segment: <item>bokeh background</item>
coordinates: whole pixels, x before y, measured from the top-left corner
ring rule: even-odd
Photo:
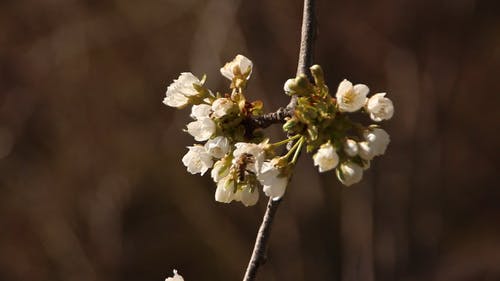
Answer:
[[[300,0],[155,0],[133,1],[111,0],[1,0],[0,5],[0,281],[63,280],[67,281],[162,280],[176,267],[188,281],[241,280],[266,203],[263,195],[258,205],[248,209],[239,204],[218,204],[213,198],[215,188],[210,178],[188,175],[180,161],[193,139],[182,130],[189,119],[187,111],[178,111],[161,104],[167,85],[184,70],[207,75],[210,89],[227,89],[227,82],[217,73],[220,66],[240,52],[253,60],[255,67],[249,87],[251,98],[263,100],[269,112],[288,103],[281,86],[286,79],[295,75],[302,8]],[[258,280],[457,280],[500,280],[500,242],[499,139],[500,11],[495,1],[465,0],[418,0],[338,1],[318,0],[318,32],[314,60],[323,66],[331,89],[344,78],[369,85],[373,92],[386,91],[397,107],[394,119],[383,124],[393,139],[385,156],[375,159],[363,182],[348,188],[341,186],[332,173],[318,175],[305,153],[277,215],[269,247],[268,263],[259,271]],[[275,139],[280,138],[279,128],[269,130]]]

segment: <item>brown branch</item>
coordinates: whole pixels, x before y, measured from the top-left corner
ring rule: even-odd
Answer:
[[[292,111],[288,108],[279,108],[277,111],[265,114],[260,116],[250,117],[244,120],[243,124],[247,133],[252,134],[255,129],[260,128],[266,128],[274,124],[282,124],[286,122],[286,118],[292,116]]]
[[[246,281],[251,281],[255,280],[259,266],[264,263],[266,256],[265,252],[267,248],[267,244],[269,239],[272,223],[280,203],[282,199],[275,200],[269,199],[264,217],[258,232],[252,255],[243,280]],[[310,78],[308,67],[312,65],[313,43],[315,35],[315,16],[314,12],[315,0],[304,0],[304,5],[302,25],[301,40],[299,58],[297,71],[297,75],[304,74]],[[259,127],[266,127],[274,123],[278,123],[285,119],[282,113],[292,114],[297,102],[297,97],[293,96],[286,109],[281,109],[260,120],[251,119],[255,121],[254,125],[259,125]]]
[[[303,74],[306,75],[312,82],[312,78],[308,68],[312,65],[313,59],[313,54],[314,42],[316,35],[316,27],[315,4],[315,0],[304,0],[304,6],[302,24],[300,49],[296,76]],[[297,96],[293,96],[290,102],[287,107],[293,110],[297,102]]]
[[[272,223],[281,200],[274,200],[270,199],[268,202],[265,214],[261,225],[257,234],[257,238],[254,247],[253,252],[244,277],[243,281],[251,281],[255,280],[255,279],[259,266],[265,262],[266,256],[265,252],[267,247],[267,244],[270,234]]]

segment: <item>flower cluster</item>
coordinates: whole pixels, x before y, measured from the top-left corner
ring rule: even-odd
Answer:
[[[287,94],[297,96],[297,103],[293,111],[286,119],[283,128],[289,137],[276,143],[270,143],[261,130],[252,121],[263,116],[263,105],[261,101],[248,102],[245,95],[245,89],[252,72],[253,64],[249,59],[241,55],[237,55],[234,60],[225,64],[220,70],[221,74],[231,81],[229,88],[231,93],[214,93],[204,86],[206,77],[199,79],[190,72],[182,73],[168,88],[163,102],[169,106],[179,108],[191,107],[191,117],[193,121],[187,124],[186,132],[193,136],[197,143],[189,147],[182,161],[190,173],[203,175],[212,168],[210,175],[216,184],[215,199],[220,202],[227,203],[237,200],[246,206],[254,205],[258,200],[260,187],[267,196],[277,200],[283,196],[294,166],[303,147],[307,147],[307,152],[313,152],[314,165],[318,166],[320,173],[335,169],[338,179],[345,185],[349,186],[360,181],[364,170],[370,166],[370,161],[376,156],[384,154],[389,141],[389,135],[377,125],[365,126],[350,119],[350,115],[356,112],[366,113],[374,122],[390,119],[394,112],[393,102],[382,93],[375,94],[368,98],[369,89],[366,85],[360,84],[354,85],[347,80],[341,82],[334,97],[331,96],[324,80],[322,69],[316,65],[311,68],[314,83],[302,75],[286,81],[284,89]],[[283,155],[277,155],[277,148],[290,143],[289,150]]]
[[[365,126],[358,122],[351,120],[350,115],[356,112],[366,113],[372,121],[378,122],[391,119],[394,112],[394,107],[392,101],[385,97],[386,93],[377,93],[368,98],[369,88],[363,84],[354,85],[346,79],[340,83],[334,98],[330,95],[329,90],[325,83],[322,68],[317,65],[310,68],[314,80],[313,84],[303,75],[287,80],[283,88],[288,95],[298,95],[297,105],[292,117],[288,119],[284,126],[284,130],[291,134],[297,134],[305,136],[308,152],[314,152],[313,159],[320,172],[325,172],[335,169],[337,177],[344,185],[349,186],[360,181],[364,170],[370,166],[370,161],[376,156],[383,155],[390,141],[389,135],[376,124]]]
[[[164,103],[170,107],[183,108],[191,104],[191,117],[194,121],[187,124],[186,130],[198,143],[188,147],[188,151],[181,160],[187,168],[187,172],[204,175],[210,168],[212,177],[217,186],[215,193],[216,201],[227,203],[234,201],[240,201],[246,206],[254,205],[259,199],[259,187],[262,187],[265,194],[273,199],[277,199],[283,196],[288,181],[289,167],[294,164],[287,160],[291,154],[280,157],[275,157],[275,149],[287,142],[282,142],[275,144],[268,143],[268,139],[264,139],[259,129],[249,125],[251,119],[262,115],[262,101],[248,102],[244,94],[247,82],[251,75],[253,64],[249,59],[239,54],[234,60],[225,64],[220,70],[221,74],[231,81],[230,87],[231,93],[222,94],[213,92],[204,87],[205,77],[200,80],[191,73],[183,73],[168,87]]]

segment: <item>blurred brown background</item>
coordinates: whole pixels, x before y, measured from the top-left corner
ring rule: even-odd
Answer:
[[[215,90],[227,87],[217,68],[240,52],[253,60],[255,67],[249,89],[252,98],[263,100],[269,112],[288,102],[282,91],[283,82],[295,74],[302,7],[300,0],[183,0],[106,1],[58,0],[28,1],[2,0],[0,4],[0,281],[30,280],[101,281],[124,280],[163,280],[176,267],[188,281],[221,280],[241,280],[265,206],[264,195],[256,207],[246,208],[238,203],[226,205],[213,202],[214,186],[209,177],[190,176],[180,162],[192,138],[181,131],[188,120],[188,111],[177,111],[161,104],[167,85],[183,71],[208,74],[208,86]],[[319,25],[315,61],[323,66],[332,90],[344,78],[369,85],[373,92],[387,91],[397,107],[395,118],[384,125],[393,138],[386,155],[375,160],[362,183],[349,188],[341,187],[332,173],[319,175],[305,154],[278,213],[271,237],[268,262],[259,273],[258,280],[500,280],[500,193],[498,183],[500,39],[500,11],[494,1],[456,0],[426,0],[338,1],[318,0]],[[279,137],[279,129],[273,129],[273,136]]]

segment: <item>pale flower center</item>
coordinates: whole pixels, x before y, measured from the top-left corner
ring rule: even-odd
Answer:
[[[335,162],[335,161],[334,157],[327,157],[323,158],[323,165],[326,166],[332,166]]]
[[[211,149],[212,153],[216,155],[224,154],[223,153],[223,152],[221,148],[219,147],[214,147],[212,148]]]
[[[355,97],[354,91],[352,89],[348,91],[342,96],[342,102],[346,104],[351,104]]]

